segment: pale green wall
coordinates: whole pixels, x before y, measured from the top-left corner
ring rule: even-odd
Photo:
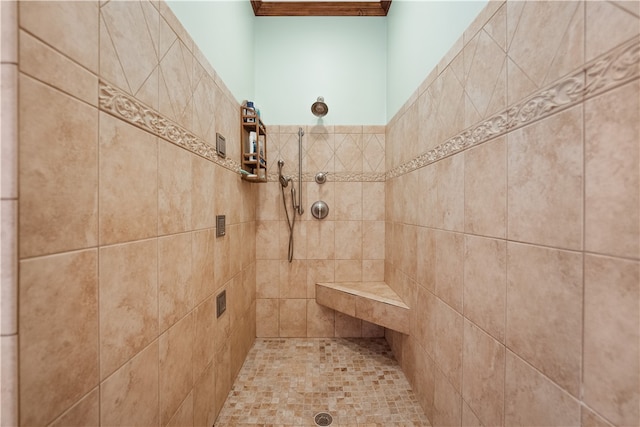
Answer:
[[[189,33],[199,48],[238,101],[252,98],[254,94],[254,30],[255,18],[249,0],[218,0],[212,1],[170,0],[166,2]]]
[[[255,48],[255,101],[262,112],[265,122],[277,124],[316,124],[321,122],[310,113],[310,107],[318,96],[324,96],[330,111],[321,123],[328,125],[371,124],[386,124],[385,108],[386,62],[386,23],[384,18],[332,17],[257,17]]]
[[[387,120],[390,120],[454,44],[486,4],[487,0],[463,1],[393,0],[387,19],[387,83],[386,88]]]
[[[458,1],[454,0],[394,0],[387,17],[254,17],[249,0],[169,0],[168,4],[183,24],[203,53],[238,100],[250,99],[255,101],[266,123],[277,124],[315,124],[320,122],[309,111],[317,96],[324,96],[330,113],[322,120],[326,125],[357,124],[385,125],[438,63],[486,4],[487,0]]]

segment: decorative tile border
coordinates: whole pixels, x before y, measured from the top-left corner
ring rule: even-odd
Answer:
[[[635,38],[587,64],[579,70],[520,102],[449,139],[435,148],[385,173],[376,173],[340,172],[328,174],[328,182],[380,182],[400,176],[477,145],[577,104],[581,102],[640,76],[640,38]],[[100,109],[194,153],[234,172],[240,173],[240,163],[231,159],[218,157],[213,146],[129,95],[105,82],[99,81],[99,105]],[[304,182],[313,182],[314,174],[305,172],[302,178]],[[271,172],[268,176],[268,181],[278,181],[278,175]]]
[[[239,174],[240,170],[240,163],[227,158],[218,157],[214,147],[181,126],[141,103],[136,99],[107,83],[99,81],[99,109],[138,127],[219,165]]]
[[[327,175],[327,182],[385,182],[385,173],[383,172],[378,173],[372,172],[329,172]],[[302,182],[315,182],[315,173],[303,172],[302,177]],[[279,177],[277,173],[269,173],[267,179],[270,182],[274,182],[279,180]],[[297,173],[293,173],[293,179],[297,182],[298,177]]]
[[[635,38],[622,45],[597,59],[592,61],[579,70],[520,102],[449,139],[435,148],[411,160],[392,169],[386,173],[386,179],[395,178],[482,143],[550,115],[568,108],[615,87],[640,77],[640,38]]]

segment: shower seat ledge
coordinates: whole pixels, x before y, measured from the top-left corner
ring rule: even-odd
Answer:
[[[384,282],[323,282],[316,284],[316,299],[317,303],[348,315],[357,318],[406,334],[410,334],[410,307],[406,305],[393,289]]]

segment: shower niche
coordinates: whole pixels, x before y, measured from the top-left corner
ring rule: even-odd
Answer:
[[[241,157],[242,179],[253,182],[267,182],[267,133],[266,128],[253,106],[242,105],[240,108],[240,125],[241,133],[240,137],[241,149]]]

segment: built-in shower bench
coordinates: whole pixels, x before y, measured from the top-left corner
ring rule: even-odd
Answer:
[[[317,303],[348,315],[406,334],[410,333],[410,309],[395,292],[385,282],[344,282],[332,283],[325,282],[316,284],[316,299]]]

